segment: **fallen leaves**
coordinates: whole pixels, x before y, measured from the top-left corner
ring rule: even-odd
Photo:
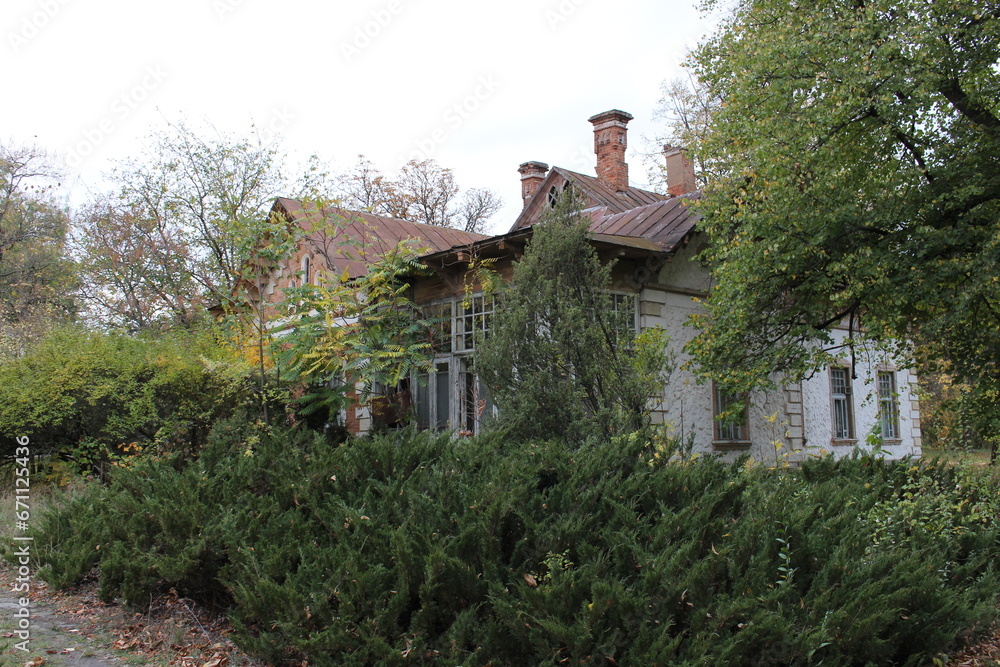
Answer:
[[[62,620],[60,631],[73,641],[89,639],[91,647],[101,647],[126,659],[178,667],[241,667],[251,663],[228,639],[231,630],[224,615],[213,612],[173,592],[153,601],[139,614],[114,604],[101,602],[97,595],[97,579],[94,575],[78,587],[68,592],[54,590],[37,581],[35,602],[43,604],[47,614]],[[52,662],[41,656],[23,664],[23,667],[39,667],[60,663],[57,656],[79,656],[83,648],[48,648],[44,651]],[[8,583],[12,571],[0,564],[0,586]],[[0,637],[12,638],[16,633],[0,633]]]

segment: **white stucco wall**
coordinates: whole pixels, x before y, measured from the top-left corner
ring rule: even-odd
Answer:
[[[708,271],[692,258],[698,253],[697,240],[682,250],[660,271],[655,283],[642,289],[639,295],[639,318],[642,329],[659,326],[667,332],[676,353],[676,363],[661,401],[654,411],[654,421],[669,424],[674,435],[684,441],[693,440],[693,452],[733,459],[745,453],[763,463],[797,462],[809,457],[830,453],[838,457],[852,454],[855,447],[870,448],[864,439],[878,421],[878,404],[875,387],[876,372],[891,369],[896,375],[900,439],[883,444],[886,455],[892,458],[920,455],[919,411],[916,401],[916,376],[907,369],[891,366],[886,356],[872,350],[856,350],[853,364],[857,377],[852,383],[856,441],[851,443],[834,441],[830,380],[828,369],[823,369],[804,381],[769,392],[757,392],[749,397],[748,415],[750,444],[749,448],[725,449],[714,442],[712,383],[697,381],[695,374],[684,366],[691,360],[681,350],[698,332],[685,324],[693,313],[702,308],[696,299],[707,294],[711,286]],[[833,335],[841,340],[847,332],[835,331]]]

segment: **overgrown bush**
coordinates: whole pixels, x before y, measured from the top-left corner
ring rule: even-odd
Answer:
[[[243,645],[276,665],[303,659],[314,665],[389,664],[519,665],[536,664],[916,665],[951,649],[969,628],[984,628],[997,618],[998,497],[985,472],[926,464],[884,462],[869,458],[812,461],[799,470],[779,471],[710,461],[664,465],[639,438],[623,437],[573,450],[557,443],[513,445],[495,440],[411,434],[356,440],[334,448],[312,433],[255,434],[231,422],[218,425],[200,459],[186,465],[151,462],[115,473],[112,482],[45,518],[35,542],[47,578],[67,585],[93,564],[100,566],[102,595],[141,604],[168,587],[226,604]]]
[[[185,333],[148,338],[90,331],[72,326],[51,331],[37,346],[23,356],[0,361],[0,456],[12,452],[16,437],[29,437],[33,453],[58,452],[77,461],[83,469],[105,460],[109,453],[128,446],[133,449],[152,444],[195,450],[201,447],[213,422],[232,413],[248,393],[251,369],[206,334]]]

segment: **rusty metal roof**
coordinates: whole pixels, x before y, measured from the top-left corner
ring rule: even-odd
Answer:
[[[697,199],[697,193],[664,200],[616,213],[607,209],[603,209],[590,213],[594,221],[589,228],[593,234],[608,235],[642,239],[653,242],[661,251],[671,252],[693,231],[700,216],[688,206]]]
[[[553,167],[552,171],[560,174],[573,183],[577,188],[603,206],[614,212],[618,213],[666,199],[666,195],[656,193],[631,186],[623,192],[617,192],[606,183],[597,177],[585,175],[558,167]]]
[[[520,213],[512,226],[511,231],[528,227],[539,221],[549,206],[549,192],[554,189],[560,191],[566,184],[570,184],[585,200],[587,208],[607,209],[612,214],[619,213],[667,199],[665,195],[633,187],[621,192],[617,192],[601,179],[558,167],[553,167],[539,186],[534,196]]]
[[[354,277],[366,274],[366,265],[389,251],[402,241],[411,240],[419,254],[429,254],[459,246],[465,246],[487,238],[486,236],[445,227],[410,222],[364,212],[352,211],[337,207],[328,207],[319,212],[303,206],[300,201],[286,198],[278,198],[275,206],[303,228],[312,243],[317,245],[333,259],[338,271],[348,270],[350,276]]]
[[[565,184],[571,184],[585,200],[585,213],[593,220],[589,230],[595,235],[604,235],[619,239],[622,245],[637,247],[643,244],[625,243],[625,238],[642,239],[651,242],[662,252],[671,252],[692,232],[699,217],[688,205],[698,199],[698,193],[672,197],[630,186],[625,192],[617,192],[601,179],[554,166],[518,218],[510,231],[527,229],[538,222],[549,208],[548,191],[554,188],[558,190]]]

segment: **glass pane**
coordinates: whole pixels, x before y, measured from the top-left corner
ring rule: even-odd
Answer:
[[[850,438],[850,433],[846,399],[842,397],[834,399],[834,414],[835,438]]]
[[[721,420],[717,421],[718,440],[747,440],[746,413],[746,400],[742,394],[726,392],[719,387],[715,388],[715,396],[716,416],[725,415]]]
[[[449,365],[445,363],[436,364],[436,373],[434,374],[435,392],[435,429],[446,429],[449,425]]]
[[[418,428],[423,429],[429,428],[430,424],[430,410],[428,386],[429,374],[419,374],[416,379],[416,412]]]
[[[898,415],[898,407],[896,402],[895,375],[891,372],[880,372],[877,379],[879,400],[880,423],[883,438],[894,439],[899,438]]]

